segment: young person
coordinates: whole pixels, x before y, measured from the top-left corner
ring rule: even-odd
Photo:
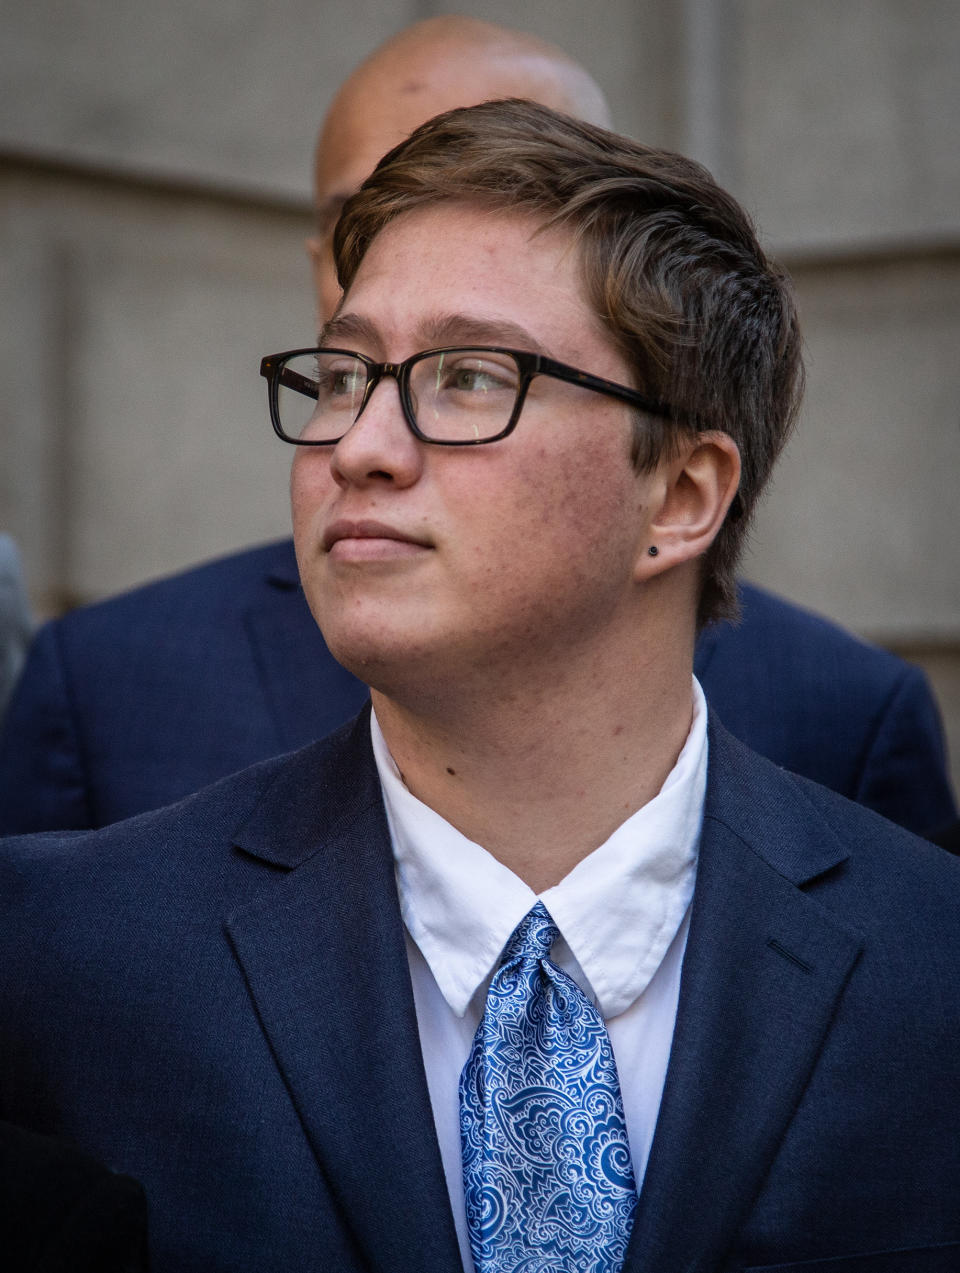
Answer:
[[[241,552],[66,616],[42,628],[0,736],[0,834],[100,826],[180,798],[227,773],[321,737],[350,717],[366,699],[366,687],[332,659],[310,614],[298,581],[292,543],[288,540]],[[732,733],[780,765],[813,778],[921,833],[955,818],[937,709],[922,671],[759,589],[740,585],[740,624],[713,623],[700,634],[695,657],[698,678]],[[309,243],[320,322],[329,318],[339,298],[330,242],[338,211],[383,154],[428,118],[449,108],[512,96],[528,98],[596,124],[609,123],[604,95],[587,72],[556,47],[525,33],[468,18],[447,16],[416,23],[378,48],[342,85],[321,128],[314,164],[318,233]]]
[[[294,532],[304,589],[331,651],[371,688],[371,709],[328,740],[234,776],[176,806],[89,834],[11,839],[0,848],[0,1115],[61,1135],[144,1183],[150,1205],[153,1270],[595,1271],[951,1269],[960,1255],[955,1059],[960,1041],[960,863],[866,810],[761,759],[723,731],[692,675],[696,627],[732,605],[738,544],[798,405],[801,345],[788,283],[765,258],[741,209],[697,165],[528,103],[505,101],[441,115],[390,154],[345,209],[334,240],[344,298],[313,352],[264,359],[275,427],[297,444],[292,477]]]

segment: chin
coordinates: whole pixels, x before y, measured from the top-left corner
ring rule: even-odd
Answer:
[[[338,625],[321,626],[321,631],[333,657],[356,677],[372,688],[389,694],[391,686],[400,683],[410,675],[415,668],[429,662],[429,657],[420,640],[409,641],[387,632],[380,626],[376,632],[345,631]]]
[[[459,699],[464,687],[464,667],[455,660],[448,664],[443,656],[448,650],[425,643],[421,638],[415,641],[398,641],[394,647],[382,642],[336,642],[329,646],[336,659],[371,690],[398,706],[414,712],[434,712]]]

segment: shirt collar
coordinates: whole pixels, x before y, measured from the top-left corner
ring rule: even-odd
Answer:
[[[698,681],[693,680],[693,721],[684,747],[658,794],[632,816],[558,884],[540,895],[594,994],[603,1017],[616,1017],[639,997],[658,968],[685,915],[693,890],[706,784],[707,752],[706,703]],[[371,713],[372,742],[392,837],[401,910],[407,929],[430,967],[441,993],[455,1014],[463,1017],[472,998],[490,977],[512,932],[538,898],[517,875],[410,793],[390,755],[375,715]]]

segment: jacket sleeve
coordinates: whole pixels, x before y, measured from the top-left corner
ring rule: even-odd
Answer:
[[[20,678],[0,727],[0,835],[50,830],[87,829],[92,825],[90,792],[84,766],[78,724],[72,701],[70,679],[63,652],[58,621],[42,626],[32,644]]]
[[[928,682],[923,672],[917,667],[905,664],[903,674],[892,689],[865,749],[859,775],[855,799],[896,823],[922,835],[932,833],[957,817],[956,806],[949,779],[941,718]]]

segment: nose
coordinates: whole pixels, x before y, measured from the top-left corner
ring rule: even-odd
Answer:
[[[352,426],[334,447],[330,456],[331,472],[339,485],[364,485],[380,483],[409,486],[419,478],[423,464],[423,445],[414,435],[405,420],[399,395],[399,385],[394,376],[385,374],[372,389]]]

